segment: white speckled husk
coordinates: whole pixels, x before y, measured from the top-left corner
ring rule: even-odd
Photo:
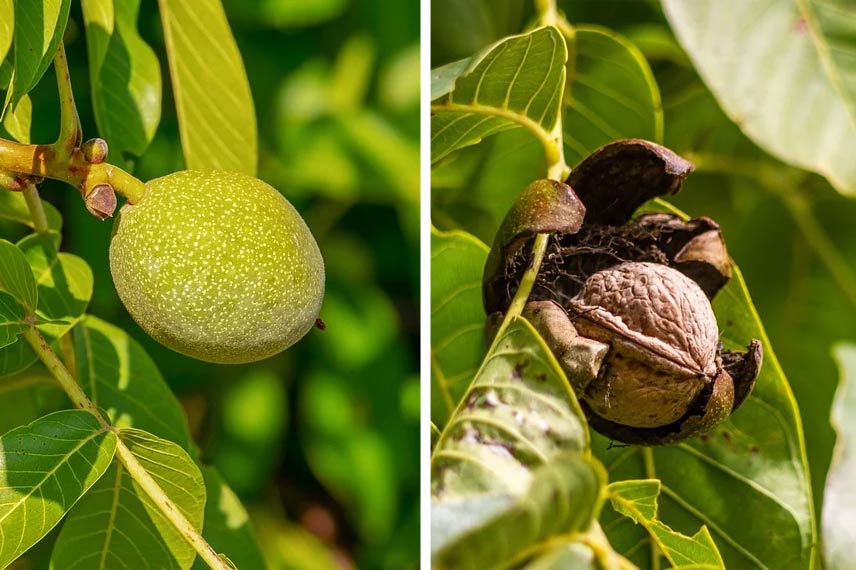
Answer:
[[[278,191],[262,181],[240,173],[217,171],[181,171],[147,182],[145,195],[136,205],[124,205],[115,224],[110,249],[110,266],[117,292],[131,315],[148,334],[173,350],[205,361],[221,363],[245,363],[269,357],[293,345],[311,329],[318,315],[324,295],[325,274],[323,260],[316,241],[300,215]]]

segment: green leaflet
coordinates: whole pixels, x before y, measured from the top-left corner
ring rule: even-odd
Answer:
[[[93,292],[94,282],[92,271],[84,260],[72,254],[59,252],[60,236],[59,232],[50,232],[43,235],[31,234],[18,243],[18,247],[23,251],[35,277],[38,290],[38,301],[37,314],[45,320],[54,321],[63,321],[64,324],[41,325],[40,330],[45,334],[56,337],[65,334],[84,313],[88,305]]]
[[[464,232],[441,232],[432,227],[431,240],[432,251],[431,294],[431,380],[432,394],[431,417],[439,427],[444,425],[477,371],[486,349],[485,330],[485,318],[481,303],[481,288],[482,274],[488,250],[484,244]]]
[[[121,567],[126,568],[189,569],[196,556],[195,550],[178,532],[172,524],[153,503],[118,461],[114,461],[102,478],[75,507],[64,524],[54,547],[51,563],[53,568],[73,568],[81,570]],[[206,497],[202,474],[188,454],[175,444],[139,430],[127,428],[120,431],[121,439],[181,512],[198,529],[202,528]]]
[[[614,508],[621,513],[646,529],[659,550],[675,568],[689,567],[712,570],[724,570],[725,566],[707,527],[703,526],[694,536],[688,537],[671,529],[659,520],[657,514],[658,509],[657,500],[660,494],[661,486],[659,479],[631,480],[613,483],[608,486],[609,498]]]
[[[509,563],[524,560],[534,552],[530,549],[540,541],[556,534],[586,531],[599,511],[601,504],[601,488],[605,482],[604,470],[597,461],[574,454],[555,456],[533,471],[529,487],[514,493],[493,492],[484,494],[464,495],[432,503],[432,567],[436,570],[486,570],[496,568],[506,568]]]
[[[22,251],[15,245],[5,240],[0,240],[0,292],[6,293],[24,308],[26,316],[33,315],[37,306],[38,294],[33,274]]]
[[[92,272],[86,262],[72,254],[58,252],[61,236],[57,231],[51,231],[45,234],[31,234],[20,241],[17,248],[22,251],[36,281],[38,300],[36,314],[44,324],[38,324],[39,331],[50,338],[57,338],[65,334],[85,312],[92,294],[94,285]],[[32,349],[26,343],[20,342],[0,349],[0,375],[10,375],[22,371],[38,360]]]
[[[582,452],[588,448],[588,429],[571,387],[549,350],[528,322],[519,317],[503,334],[492,352],[488,354],[466,393],[445,427],[433,452],[431,462],[432,496],[437,502],[465,495],[490,491],[518,495],[530,486],[533,468],[549,461],[552,456],[566,452]]]
[[[14,70],[1,115],[5,116],[10,104],[13,109],[17,107],[23,96],[35,87],[49,66],[65,31],[70,9],[71,0],[31,0],[27,2],[15,2],[14,35],[13,49],[14,55]]]
[[[559,31],[553,27],[545,27],[526,34],[510,37],[498,42],[472,58],[466,67],[462,63],[450,64],[435,73],[440,83],[432,86],[432,94],[443,94],[432,102],[431,139],[431,161],[435,163],[459,148],[475,144],[489,136],[516,126],[524,126],[548,141],[558,118],[565,78],[565,63],[568,57],[566,45]],[[454,72],[464,72],[455,77]]]
[[[577,26],[573,39],[573,67],[569,74],[569,88],[565,94],[563,122],[565,157],[568,165],[575,165],[599,147],[621,138],[642,138],[656,142],[663,142],[663,116],[659,89],[647,62],[637,48],[624,37],[611,30],[595,26]]]
[[[137,32],[140,0],[127,0],[120,2],[106,2],[99,0],[83,0],[82,7],[86,33],[93,106],[99,133],[110,145],[110,160],[122,162],[125,154],[142,155],[153,138],[160,120],[162,93],[160,67],[156,54]]]
[[[4,292],[0,292],[0,348],[3,348],[16,342],[18,334],[22,333],[32,325],[26,321],[28,316],[26,311],[22,305],[16,301],[14,297]]]
[[[852,17],[845,17],[847,0],[700,0],[694,1],[664,0],[664,8],[673,30],[725,112],[758,145],[781,160],[824,175],[841,193],[856,194],[856,161],[852,161],[852,149],[856,143],[856,61],[851,55],[856,26]]]
[[[14,15],[14,5],[13,0],[0,0],[0,64],[4,61],[11,46],[13,37],[15,24]]]
[[[0,193],[0,219],[4,219],[16,222],[32,228],[33,226],[32,218],[27,207],[25,199],[22,193],[4,191]],[[62,217],[58,210],[48,202],[42,201],[48,223],[50,229],[58,231],[62,229]]]
[[[431,462],[432,502],[432,550],[435,568],[501,568],[556,547],[541,543],[556,533],[588,530],[601,507],[601,487],[606,482],[599,462],[588,457],[588,431],[572,389],[548,348],[526,320],[519,317],[508,327],[485,358],[466,394],[455,398],[460,401],[433,447]]]
[[[106,411],[112,424],[120,428],[137,428],[169,440],[190,453],[192,444],[188,424],[182,407],[164,380],[156,365],[142,347],[125,331],[88,314],[73,330],[75,352],[76,376],[82,387],[95,404]]]
[[[238,171],[255,176],[257,169],[257,131],[254,105],[242,60],[221,4],[220,0],[158,0],[163,27],[185,161],[188,169],[216,169]]]
[[[22,143],[30,143],[30,132],[32,120],[32,102],[29,95],[24,94],[15,109],[6,112],[2,123],[3,129],[15,140]]]
[[[112,460],[116,444],[116,435],[103,429],[93,414],[80,410],[66,410],[47,415],[28,425],[13,430],[0,437],[0,567],[4,568],[48,533],[66,513],[103,474]]]

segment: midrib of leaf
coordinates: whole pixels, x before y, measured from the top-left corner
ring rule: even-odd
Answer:
[[[121,466],[117,466],[117,471],[116,480],[113,489],[113,498],[108,525],[107,524],[104,546],[101,553],[99,568],[105,570],[106,559],[109,549],[115,524],[115,520],[118,507],[124,470]]]
[[[810,4],[810,0],[795,0],[798,9],[806,23],[813,43],[830,82],[848,110],[848,116],[851,124],[856,130],[856,99],[844,89],[838,67],[831,55],[829,45],[825,38]]]

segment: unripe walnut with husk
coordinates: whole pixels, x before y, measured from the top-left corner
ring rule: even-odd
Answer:
[[[749,395],[761,365],[761,342],[751,339],[746,352],[723,351],[719,342],[719,331],[710,300],[731,277],[731,265],[717,224],[707,217],[686,221],[673,214],[648,214],[631,219],[636,209],[651,198],[676,192],[693,166],[662,146],[639,140],[625,140],[606,145],[584,160],[565,183],[547,180],[537,181],[524,190],[501,227],[486,266],[484,285],[485,309],[489,315],[501,315],[508,307],[529,260],[531,237],[540,232],[552,235],[533,290],[523,314],[538,329],[569,378],[592,427],[611,438],[628,443],[649,445],[671,443],[701,434],[728,417]]]
[[[286,349],[305,335],[316,322],[324,294],[325,276],[323,260],[316,241],[300,215],[278,191],[256,178],[233,172],[192,170],[178,172],[147,182],[142,198],[136,203],[123,206],[116,221],[110,248],[110,265],[117,292],[131,315],[148,334],[173,350],[206,361],[221,363],[243,363],[263,359]]]

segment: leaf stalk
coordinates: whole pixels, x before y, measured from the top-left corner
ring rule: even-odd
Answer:
[[[92,400],[88,397],[46,340],[34,326],[24,332],[22,336],[34,350],[39,359],[43,362],[76,407],[90,412],[96,417],[103,429],[116,432],[118,437],[116,451],[118,459],[131,476],[135,480],[164,515],[205,562],[214,570],[235,570],[225,562],[179,510],[121,439],[121,434],[103,415]]]

